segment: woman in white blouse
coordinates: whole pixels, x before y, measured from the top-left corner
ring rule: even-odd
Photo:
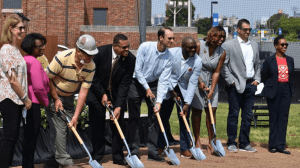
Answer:
[[[23,22],[21,18],[17,15],[12,15],[7,18],[3,26],[1,37],[1,42],[4,44],[0,50],[0,109],[3,119],[3,135],[2,140],[0,146],[0,168],[7,168],[11,165],[14,153],[14,149],[18,136],[22,113],[22,108],[30,109],[32,103],[30,99],[28,99],[27,94],[28,87],[27,84],[27,74],[26,63],[22,56],[18,47],[17,46],[17,41],[21,39],[25,31],[25,27]]]

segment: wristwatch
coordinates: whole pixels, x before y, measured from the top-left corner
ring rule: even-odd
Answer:
[[[28,98],[27,94],[25,94],[21,99],[22,103],[23,102]]]

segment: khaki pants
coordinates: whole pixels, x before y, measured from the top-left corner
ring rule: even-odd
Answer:
[[[51,144],[53,144],[56,150],[55,153],[55,159],[59,164],[64,165],[69,165],[74,164],[72,159],[70,155],[68,154],[67,153],[66,142],[67,138],[68,128],[64,120],[60,117],[60,113],[56,113],[55,110],[55,106],[54,101],[50,96],[49,101],[49,107],[45,108],[50,129]],[[67,115],[69,116],[70,120],[72,119],[74,112],[74,96],[65,97],[59,96],[60,100],[61,99],[62,103]],[[49,156],[48,155],[47,160],[52,160],[50,159],[54,157],[54,151],[50,151]]]

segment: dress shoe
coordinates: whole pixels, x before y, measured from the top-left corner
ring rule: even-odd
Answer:
[[[161,162],[165,162],[165,159],[161,157],[156,154],[157,155],[148,155],[148,160],[151,161]]]
[[[68,165],[60,166],[63,168],[79,168],[81,167],[74,165],[76,164],[71,164],[73,165]]]
[[[273,149],[269,149],[269,152],[272,153],[276,153],[277,151],[274,147]]]
[[[164,149],[158,148],[158,155],[160,156],[164,153]]]
[[[53,161],[46,161],[43,166],[43,168],[59,168],[59,163],[55,160]]]
[[[108,160],[102,159],[96,159],[97,162],[101,165],[104,163],[108,162]]]
[[[180,156],[183,157],[188,158],[192,158],[193,155],[192,154],[189,150],[185,150],[187,151],[182,152]]]
[[[290,154],[290,152],[285,150],[281,150],[277,149],[277,153],[278,152],[286,154]]]
[[[124,160],[119,160],[121,161],[113,161],[113,164],[124,165],[125,166],[129,164]]]

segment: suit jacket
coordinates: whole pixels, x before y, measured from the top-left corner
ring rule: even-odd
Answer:
[[[172,56],[172,60],[173,62],[171,75],[170,82],[169,90],[173,90],[176,87],[177,83],[179,87],[185,102],[191,104],[192,101],[195,93],[195,90],[198,85],[198,79],[201,73],[202,63],[202,59],[196,54],[195,53],[194,57],[190,57],[183,65],[181,65],[182,57],[182,48],[180,47],[175,47],[177,48],[173,48],[169,49],[170,52]],[[170,97],[170,95],[167,96]]]
[[[221,72],[227,84],[227,85],[231,85],[234,81],[238,93],[243,93],[245,89],[246,85],[246,66],[241,47],[237,38],[224,43],[222,46],[223,48],[226,52],[226,58]],[[257,43],[254,41],[249,39],[253,50],[253,60],[254,72],[254,76],[253,78],[259,82],[260,82],[261,78],[260,71],[260,63],[258,47]]]
[[[94,56],[93,60],[96,66],[94,78],[90,90],[89,88],[89,93],[87,97],[87,104],[91,103],[96,101],[101,102],[103,94],[107,94],[107,95],[110,100],[110,93],[108,89],[112,65],[112,44],[98,47],[99,53]],[[112,78],[112,91],[113,103],[114,107],[119,107],[126,108],[126,102],[127,94],[129,90],[135,66],[135,57],[130,51],[127,57],[121,56],[118,61],[113,71]]]
[[[278,83],[278,67],[275,54],[265,60],[263,64],[261,75],[262,75],[262,79],[264,79],[264,88],[262,92],[262,95],[266,96],[268,98],[273,98],[276,96]],[[286,56],[286,58],[289,74],[289,82],[291,90],[291,96],[293,92],[293,85],[291,80],[294,69],[294,60],[292,57]]]

